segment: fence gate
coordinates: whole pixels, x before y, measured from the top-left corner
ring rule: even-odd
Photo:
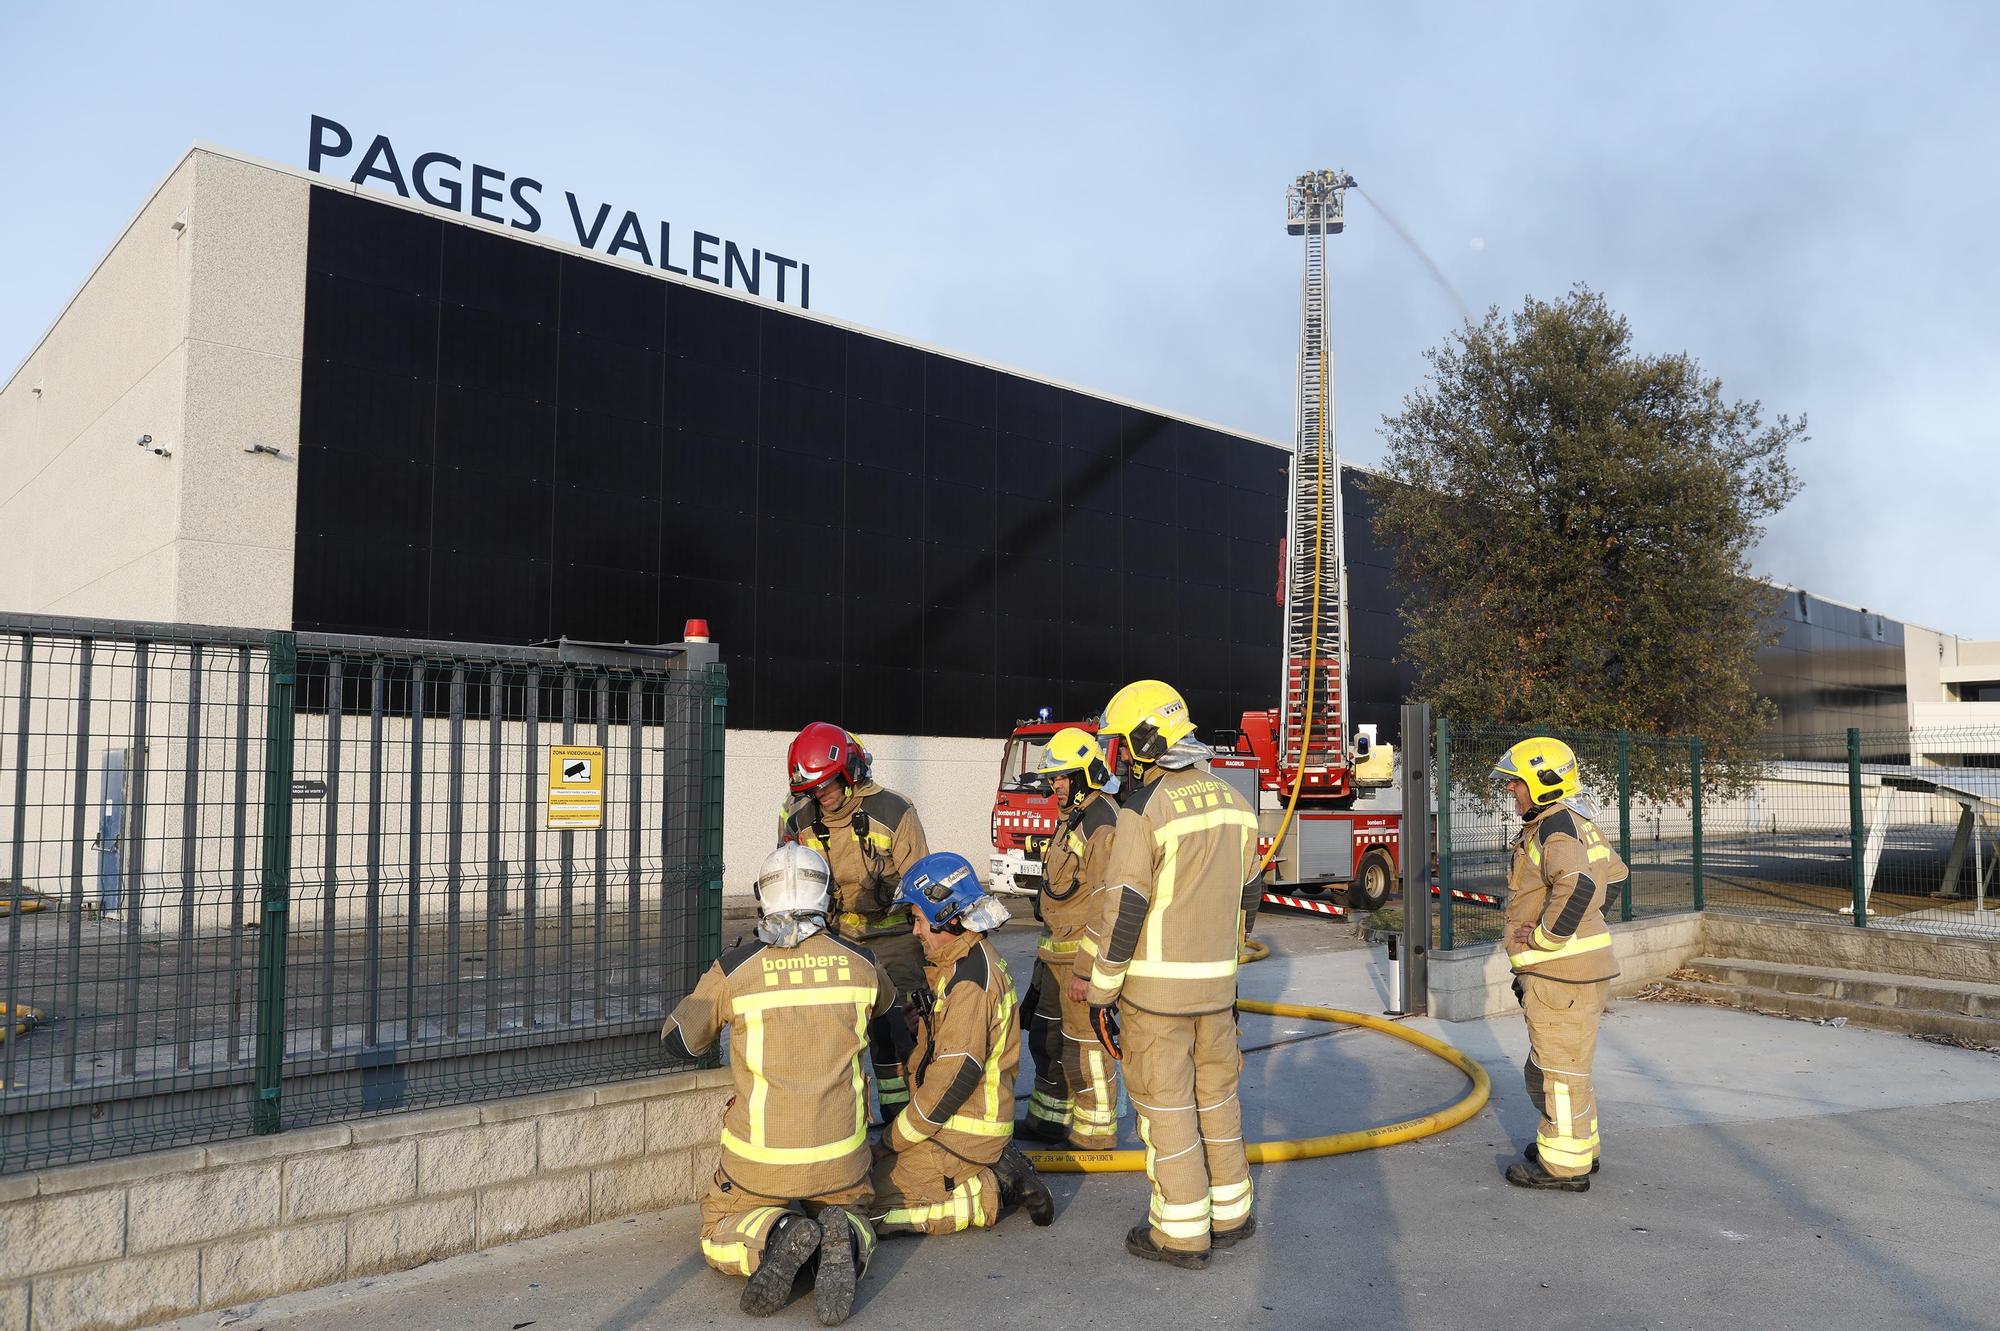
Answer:
[[[726,676],[710,644],[633,652],[572,644],[527,648],[0,615],[0,792],[5,1030],[0,1056],[0,1170],[12,1171],[317,1122],[660,1071],[659,1022],[715,954],[720,931],[722,744]]]

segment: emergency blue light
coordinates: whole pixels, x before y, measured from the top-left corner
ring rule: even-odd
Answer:
[[[1038,714],[1039,719],[1045,722],[1050,719],[1051,712],[1049,707],[1044,706],[1039,709]]]

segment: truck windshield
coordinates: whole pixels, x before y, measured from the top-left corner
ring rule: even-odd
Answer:
[[[1019,789],[1023,778],[1041,764],[1047,745],[1039,739],[1017,736],[1010,740],[1004,755],[1000,783],[1002,789]]]

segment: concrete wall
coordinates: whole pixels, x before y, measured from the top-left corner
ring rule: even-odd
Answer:
[[[991,851],[990,816],[1005,740],[908,736],[868,736],[863,738],[873,756],[876,779],[912,800],[924,824],[931,849],[961,852],[983,871]],[[779,810],[789,797],[785,754],[794,732],[728,730],[725,769],[725,891],[728,896],[748,898],[761,862],[774,844]]]
[[[163,182],[0,394],[0,601],[0,610],[270,627],[290,625],[307,186],[301,179],[195,150]],[[280,448],[288,459],[244,454],[253,441]],[[135,444],[146,433],[172,455],[160,458]]]
[[[1513,976],[1504,948],[1497,942],[1443,952],[1431,951],[1428,962],[1430,1015],[1445,1021],[1478,1020],[1516,1010],[1517,1004],[1511,989]],[[1621,974],[1614,983],[1614,992],[1626,993],[1670,974],[1702,952],[1702,915],[1691,912],[1612,925],[1613,949]]]
[[[454,1254],[693,1201],[705,1190],[731,1080],[719,1069],[410,1113],[227,1143],[0,1177],[0,1328],[13,1331],[111,1331],[414,1266]]]

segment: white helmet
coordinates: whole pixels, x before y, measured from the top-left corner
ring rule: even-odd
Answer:
[[[827,862],[819,852],[794,842],[779,846],[766,857],[753,890],[761,913],[756,932],[761,940],[774,946],[792,947],[825,928],[831,901],[831,875]]]

